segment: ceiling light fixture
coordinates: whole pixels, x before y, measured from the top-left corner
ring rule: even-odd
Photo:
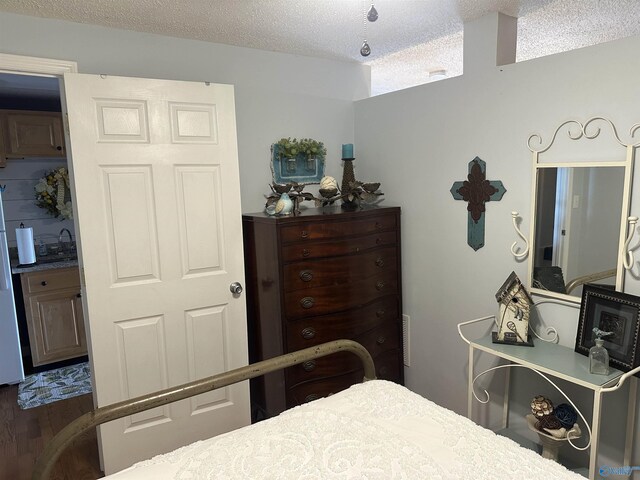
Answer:
[[[374,6],[373,1],[367,15],[367,20],[371,22],[375,22],[378,18],[378,13]]]
[[[437,70],[432,70],[428,72],[429,77],[429,81],[435,81],[443,79],[447,77],[447,71],[444,69],[435,69]]]
[[[368,43],[367,38],[367,22],[375,22],[378,18],[378,13],[374,6],[373,1],[368,11],[365,14],[366,6],[365,0],[363,0],[363,8],[364,18],[363,22],[364,28],[364,41],[360,50],[360,54],[364,57],[370,56],[371,49]]]

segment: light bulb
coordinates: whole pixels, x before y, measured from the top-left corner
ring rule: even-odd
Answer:
[[[366,40],[365,40],[360,50],[361,55],[364,57],[366,57],[370,55],[371,51],[371,49],[369,45]]]
[[[378,13],[373,4],[372,2],[372,4],[369,10],[368,9],[367,17],[368,21],[373,22],[375,22],[378,18]]]

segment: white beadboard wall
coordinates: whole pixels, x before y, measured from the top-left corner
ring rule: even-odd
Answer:
[[[61,229],[66,228],[70,230],[75,241],[74,225],[72,220],[62,220],[52,217],[43,209],[36,206],[34,188],[39,179],[48,171],[61,166],[66,166],[66,160],[58,158],[54,159],[8,159],[6,168],[0,168],[0,184],[7,186],[3,195],[3,203],[7,233],[9,247],[16,247],[15,229],[20,227],[20,223],[24,223],[25,227],[32,227],[34,232],[34,239],[37,245],[40,238],[45,243],[57,243]],[[63,240],[67,241],[66,233]]]

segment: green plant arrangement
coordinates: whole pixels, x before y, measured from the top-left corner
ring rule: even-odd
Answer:
[[[66,167],[60,167],[46,173],[38,182],[35,186],[36,205],[41,208],[45,209],[48,213],[54,217],[62,217],[62,219],[73,219],[69,179],[69,175]]]
[[[275,145],[277,146],[278,156],[286,158],[295,158],[302,154],[308,159],[311,158],[324,158],[326,154],[326,148],[323,143],[309,138],[303,138],[299,140],[290,137],[280,139]]]

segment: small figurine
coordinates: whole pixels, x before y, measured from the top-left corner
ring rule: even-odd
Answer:
[[[592,330],[595,335],[595,336],[600,338],[614,334],[616,332],[611,331],[607,332],[602,330],[597,327],[594,327],[593,330]]]
[[[276,204],[275,209],[275,215],[289,215],[293,210],[293,202],[287,193],[283,193],[280,197]]]

